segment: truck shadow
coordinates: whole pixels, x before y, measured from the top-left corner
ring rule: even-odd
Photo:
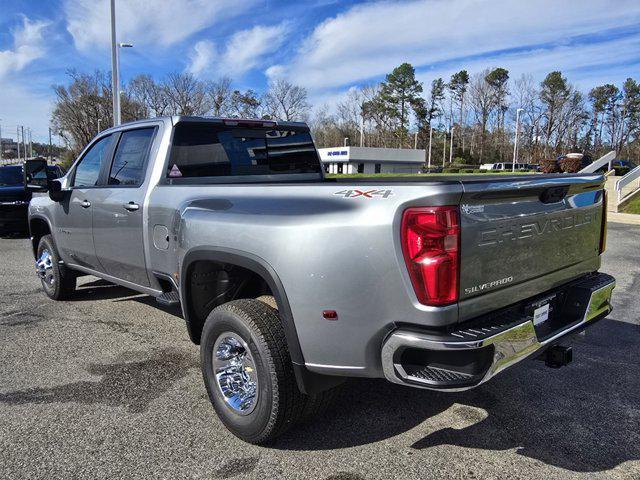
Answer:
[[[102,300],[112,300],[115,302],[126,302],[133,301],[147,305],[158,309],[170,314],[181,318],[181,311],[179,306],[172,307],[159,304],[154,297],[111,283],[101,279],[97,279],[85,283],[79,284],[75,293],[68,301],[76,302]]]
[[[579,472],[595,472],[608,470],[627,461],[640,460],[640,417],[637,412],[640,401],[640,363],[636,354],[640,349],[640,326],[607,319],[591,328],[586,337],[576,337],[570,341],[574,348],[574,362],[565,369],[549,370],[542,362],[528,361],[498,376],[488,383],[472,391],[448,394],[414,389],[372,380],[351,382],[333,409],[325,416],[308,425],[291,432],[276,444],[276,448],[298,450],[320,450],[351,447],[388,439],[418,427],[422,438],[416,439],[412,433],[399,437],[392,448],[419,453],[441,445],[500,451],[515,450],[520,454],[551,465]]]

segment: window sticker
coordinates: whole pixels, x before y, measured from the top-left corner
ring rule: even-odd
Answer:
[[[174,164],[169,173],[169,177],[173,178],[182,177],[182,174],[180,170],[176,164]]]

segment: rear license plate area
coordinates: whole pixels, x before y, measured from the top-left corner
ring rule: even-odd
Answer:
[[[563,292],[558,292],[553,294],[538,298],[526,305],[525,312],[526,316],[531,319],[534,324],[534,328],[537,336],[540,340],[551,335],[556,331],[564,327],[563,317],[561,314],[561,310],[564,298]]]

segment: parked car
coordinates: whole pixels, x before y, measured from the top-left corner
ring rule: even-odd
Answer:
[[[509,171],[513,170],[513,162],[503,162],[501,163],[487,163],[480,165],[479,169],[482,170]],[[516,171],[531,170],[536,170],[535,166],[531,164],[525,163],[516,163],[515,168]]]
[[[611,166],[617,176],[622,176],[638,166],[635,163],[628,160],[619,159],[611,161]],[[581,160],[581,169],[582,169],[590,165],[594,160],[590,155],[578,153],[570,153],[568,154],[558,156],[556,160],[558,163],[566,158],[577,158]],[[600,168],[595,172],[599,173],[606,173],[609,168],[608,164]]]
[[[550,367],[564,366],[571,361],[571,349],[560,342],[608,315],[615,278],[598,271],[605,245],[606,227],[602,175],[531,175],[478,177],[325,178],[308,127],[302,123],[184,117],[170,117],[129,123],[102,132],[88,145],[65,176],[46,185],[26,184],[37,192],[28,208],[35,268],[47,296],[58,301],[73,296],[78,275],[90,274],[155,297],[162,305],[180,305],[191,340],[200,346],[202,374],[209,397],[224,425],[238,437],[256,444],[268,443],[297,422],[321,410],[346,377],[384,378],[400,385],[443,391],[472,389],[527,357],[542,356]],[[31,162],[27,173],[42,168],[42,163]]]
[[[31,196],[31,191],[25,189],[23,182],[23,167],[20,165],[8,165],[0,167],[0,232],[4,233],[11,232],[28,232],[27,209]],[[61,177],[64,173],[60,167],[49,165],[46,171],[51,179]],[[47,182],[47,175],[44,170],[36,172],[32,182],[46,186]]]
[[[638,167],[634,162],[626,160],[614,160],[612,163],[612,167],[614,170],[616,176],[624,176],[632,170]]]

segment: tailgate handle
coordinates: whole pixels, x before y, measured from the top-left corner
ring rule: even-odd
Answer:
[[[541,193],[539,197],[541,202],[547,204],[560,202],[565,197],[569,190],[569,185],[564,186],[552,187],[546,189]]]

